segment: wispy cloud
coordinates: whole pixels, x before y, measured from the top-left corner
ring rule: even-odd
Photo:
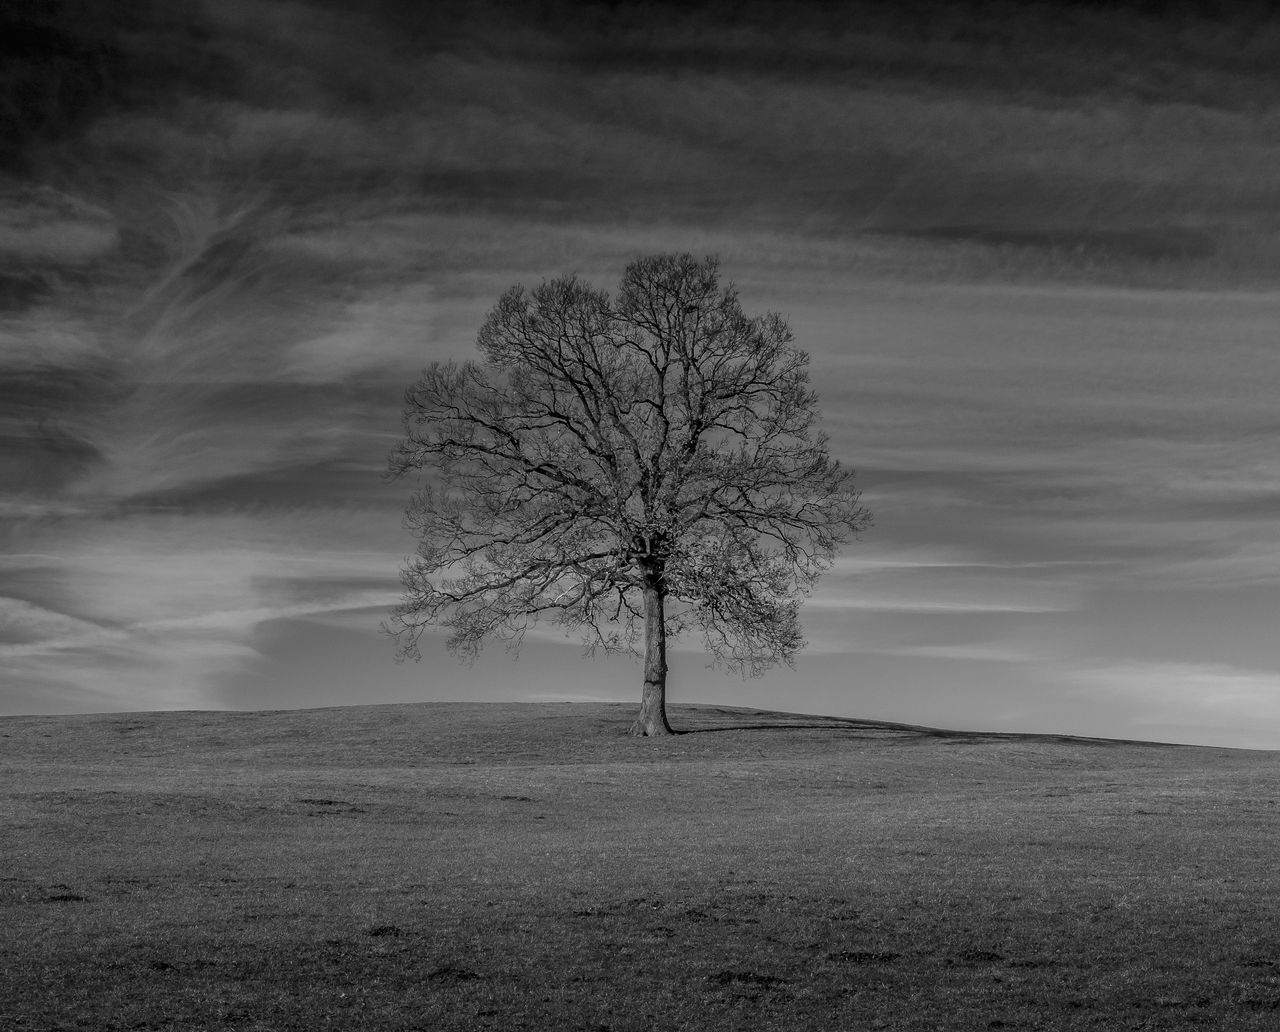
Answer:
[[[840,598],[816,596],[806,602],[808,610],[836,612],[861,610],[888,613],[952,614],[989,613],[1043,613],[1064,611],[1072,607],[1014,599],[918,599],[886,598],[882,596]]]
[[[60,612],[20,599],[0,596],[0,654],[11,656],[120,640],[125,635],[120,629]]]
[[[1011,663],[1030,664],[1040,659],[1029,650],[1013,647],[990,644],[960,644],[956,645],[922,644],[885,647],[873,647],[863,651],[877,654],[910,658],[918,658],[986,663]]]
[[[644,4],[568,20],[463,4],[379,4],[375,12],[320,3],[228,2],[147,13],[106,0],[72,24],[33,6],[55,48],[30,64],[31,111],[0,111],[13,153],[0,178],[0,541],[7,551],[58,557],[5,582],[6,671],[70,694],[86,683],[162,704],[198,704],[221,670],[255,664],[255,633],[284,618],[337,620],[340,607],[383,605],[410,539],[398,526],[405,487],[379,481],[404,386],[427,360],[468,355],[484,312],[503,288],[572,270],[605,286],[634,254],[677,249],[718,253],[749,307],[782,309],[809,351],[835,453],[857,470],[879,525],[839,560],[804,612],[818,650],[878,650],[901,659],[1058,663],[1043,637],[1069,636],[1126,588],[1271,591],[1280,583],[1274,402],[1280,227],[1274,220],[1277,92],[1267,52],[1280,38],[1272,25],[1229,22],[1206,34],[1190,23],[1045,7],[993,30],[994,10],[938,18],[925,40],[888,12],[766,6],[730,33],[713,4],[650,25]],[[106,54],[106,80],[65,61],[80,51]]]
[[[14,685],[47,683],[51,702],[59,697],[98,698],[137,709],[154,705],[215,706],[219,688],[234,671],[259,661],[255,640],[261,628],[277,621],[312,618],[354,610],[386,610],[399,599],[394,573],[399,556],[393,552],[349,550],[350,536],[321,516],[322,526],[298,538],[306,520],[296,517],[292,526],[236,515],[217,518],[158,517],[117,519],[111,532],[89,521],[77,536],[58,535],[59,551],[10,556],[0,567],[11,589],[25,597],[0,598],[0,661]]]
[[[1092,664],[1064,671],[1065,680],[1078,686],[1079,698],[1089,698],[1096,707],[1105,704],[1132,707],[1132,725],[1162,730],[1182,741],[1245,745],[1257,748],[1280,749],[1280,678],[1275,670],[1247,669],[1219,663],[1175,663],[1120,660],[1116,662]]]
[[[11,686],[46,684],[49,704],[60,708],[68,692],[73,700],[136,709],[163,708],[217,708],[222,686],[238,669],[263,659],[253,643],[258,629],[274,622],[318,617],[355,610],[386,610],[398,600],[397,592],[387,590],[340,593],[311,603],[202,611],[191,615],[105,626],[36,607],[14,614],[14,600],[0,599],[0,634],[18,633],[27,640],[0,643],[0,662],[9,673]]]

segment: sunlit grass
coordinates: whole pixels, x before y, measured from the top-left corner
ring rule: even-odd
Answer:
[[[552,1029],[747,1028],[1024,1029],[1274,1028],[1280,1009],[1280,940],[1273,849],[1280,785],[1275,754],[1062,739],[933,734],[886,726],[698,707],[673,708],[677,728],[721,728],[656,742],[626,738],[630,706],[426,706],[250,714],[153,714],[0,720],[0,1027],[7,1029]]]

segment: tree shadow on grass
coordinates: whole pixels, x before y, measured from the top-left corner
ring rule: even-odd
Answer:
[[[689,715],[694,720],[710,721],[722,716],[731,722],[676,728],[676,735],[685,735],[737,731],[778,731],[811,730],[842,731],[860,737],[871,735],[881,739],[891,738],[903,741],[922,740],[944,740],[956,743],[1013,742],[1070,744],[1100,746],[1156,746],[1169,747],[1169,743],[1030,732],[1002,732],[946,729],[892,722],[833,717],[808,717],[797,714],[793,720],[784,714],[754,713],[729,710],[711,710],[697,716]]]

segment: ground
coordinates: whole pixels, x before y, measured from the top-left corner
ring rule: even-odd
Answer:
[[[1275,1029],[1280,1021],[1280,881],[1274,874],[1274,830],[1280,815],[1280,757],[1272,753],[1046,737],[957,733],[716,707],[671,707],[673,726],[694,732],[654,741],[627,737],[633,706],[432,704],[262,713],[174,713],[0,719],[0,1029],[11,1030],[808,1029]]]

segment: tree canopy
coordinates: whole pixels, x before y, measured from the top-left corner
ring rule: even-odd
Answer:
[[[807,358],[778,314],[747,317],[732,286],[721,286],[716,259],[670,254],[637,259],[626,268],[615,297],[570,276],[504,292],[478,333],[481,362],[433,362],[407,392],[402,438],[389,459],[393,475],[419,474],[424,482],[407,506],[406,522],[420,543],[401,573],[405,596],[388,623],[403,656],[417,658],[420,635],[433,623],[449,628],[449,649],[472,658],[489,637],[517,648],[533,621],[547,620],[582,634],[587,649],[635,651],[644,633],[645,687],[636,733],[669,732],[665,714],[666,637],[696,630],[711,659],[750,676],[794,657],[803,644],[798,604],[844,542],[871,524],[850,473],[831,457],[809,383]]]

